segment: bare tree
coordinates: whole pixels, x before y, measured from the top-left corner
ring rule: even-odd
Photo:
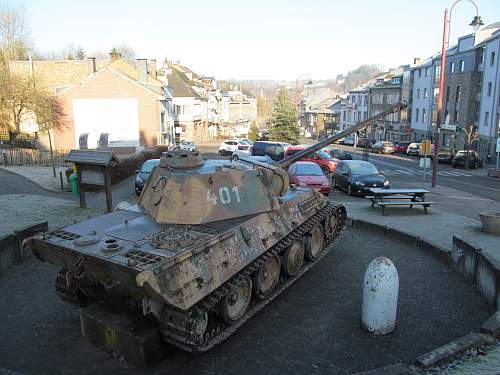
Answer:
[[[0,44],[2,59],[9,70],[9,61],[13,59],[21,59],[26,57],[27,51],[27,44],[26,40],[27,36],[27,29],[25,21],[25,11],[21,8],[9,8],[5,6],[0,8]]]
[[[111,50],[110,52],[115,53],[120,53],[122,57],[123,58],[130,61],[130,62],[134,62],[135,58],[136,58],[136,54],[135,50],[131,47],[125,44],[119,44],[121,45],[114,46]]]
[[[466,153],[465,158],[465,169],[469,169],[469,161],[471,145],[472,145],[477,141],[480,139],[479,131],[478,131],[477,127],[472,124],[469,125],[465,127],[464,126],[465,140]]]

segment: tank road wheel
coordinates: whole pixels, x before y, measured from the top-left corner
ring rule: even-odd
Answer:
[[[203,337],[208,325],[208,315],[206,312],[195,318],[193,316],[191,323],[190,329],[191,333],[197,337]]]
[[[246,277],[241,280],[234,289],[221,300],[220,309],[220,315],[227,324],[232,324],[241,318],[245,313],[250,303],[252,291],[252,282],[250,278]]]
[[[254,295],[258,298],[262,299],[266,297],[276,286],[279,281],[281,264],[279,256],[275,256],[270,259],[259,267],[255,274],[253,279]]]
[[[316,225],[311,231],[309,236],[305,253],[306,258],[310,261],[314,261],[317,258],[324,246],[325,241],[324,238],[324,231],[321,225]]]
[[[330,239],[338,230],[338,226],[339,224],[336,216],[335,213],[326,219],[325,230],[327,234],[327,235]]]
[[[295,240],[292,244],[284,253],[283,258],[283,272],[288,276],[292,276],[296,275],[299,271],[304,259],[304,246],[302,240]]]

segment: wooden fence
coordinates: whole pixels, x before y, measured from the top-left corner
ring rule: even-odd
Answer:
[[[48,167],[52,166],[51,155],[49,151],[43,151],[35,149],[21,148],[0,148],[0,165],[9,166],[23,166],[44,167]],[[54,162],[56,166],[63,166],[69,164],[64,161],[65,156],[67,155],[68,151],[54,151],[53,155],[54,157]]]

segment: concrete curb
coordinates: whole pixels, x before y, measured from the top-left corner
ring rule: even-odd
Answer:
[[[45,221],[38,224],[28,226],[17,231],[12,234],[10,234],[0,237],[0,276],[3,271],[12,265],[27,259],[31,256],[31,252],[22,248],[22,244],[23,240],[36,234],[37,233],[48,231],[48,222]]]
[[[487,254],[483,254],[481,249],[469,244],[456,236],[452,236],[452,247],[451,251],[421,238],[421,237],[392,227],[355,218],[348,218],[348,224],[354,228],[371,231],[383,235],[387,238],[393,238],[413,245],[436,257],[447,265],[451,266],[468,280],[472,282],[483,297],[500,311],[500,266],[488,258]],[[500,335],[500,312],[496,312],[482,326],[479,333],[472,332],[462,337],[418,357],[415,361],[419,369],[427,369],[451,361],[468,349],[480,346],[487,346],[495,344],[496,340]],[[407,374],[410,368],[400,364],[390,366],[359,373],[360,374]]]
[[[8,169],[3,166],[0,166],[0,169],[9,173],[19,176],[28,180],[36,185],[41,188],[49,192],[56,193],[63,193],[67,192],[65,190],[55,189],[51,189],[41,184],[37,181],[33,179],[27,177],[21,174],[14,171]]]

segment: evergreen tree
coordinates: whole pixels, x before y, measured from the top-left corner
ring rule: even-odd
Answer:
[[[282,87],[279,92],[277,100],[274,104],[271,116],[271,127],[269,131],[270,139],[280,141],[287,142],[293,144],[297,144],[300,138],[299,129],[297,126],[297,116],[295,106],[290,101],[286,89]]]
[[[84,60],[86,55],[84,49],[80,46],[79,46],[76,51],[75,55],[76,59],[80,60]]]
[[[253,121],[249,132],[248,135],[248,139],[253,142],[257,141],[259,138],[259,134],[257,126],[255,121]]]

